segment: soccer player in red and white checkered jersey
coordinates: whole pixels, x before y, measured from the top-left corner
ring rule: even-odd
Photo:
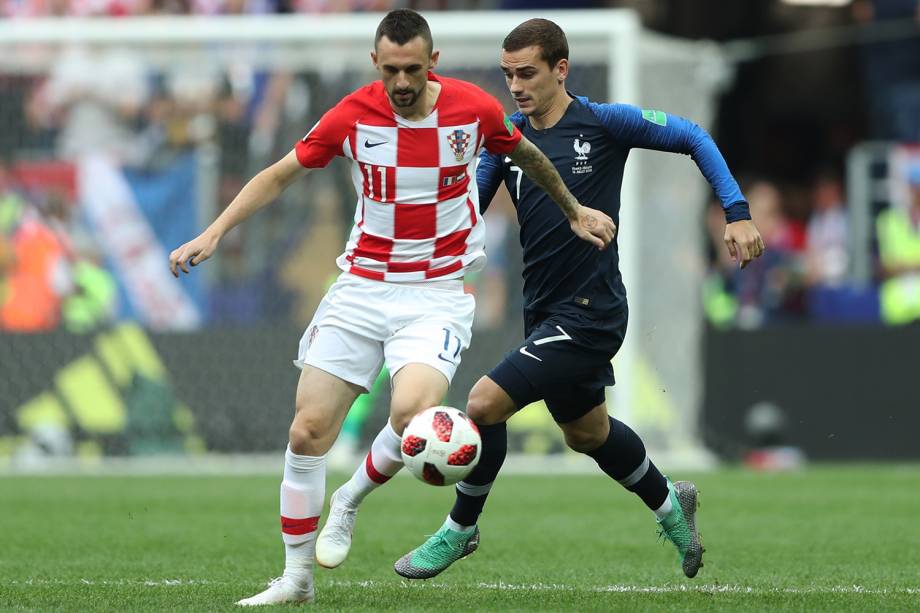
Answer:
[[[401,468],[400,434],[415,414],[441,401],[469,340],[474,306],[473,297],[462,292],[462,276],[483,266],[483,228],[474,171],[481,148],[509,157],[556,201],[569,220],[573,233],[603,250],[611,242],[616,228],[607,214],[582,206],[570,193],[550,161],[507,120],[498,101],[472,84],[432,74],[438,59],[426,21],[412,10],[393,10],[378,26],[371,58],[382,79],[354,92],[325,114],[288,155],[255,176],[204,233],[170,253],[170,266],[174,275],[209,258],[225,233],[276,198],[293,180],[341,155],[350,159],[358,199],[353,230],[338,264],[343,271],[323,300],[301,340],[297,363],[301,368],[280,494],[281,526],[286,555],[285,573],[264,591],[237,604],[258,605],[313,600],[313,554],[322,565],[332,568],[342,562],[349,551],[357,506],[370,491],[385,482]],[[327,523],[317,543],[316,532],[325,493],[325,458],[355,397],[369,389],[384,363],[392,374],[390,418],[352,479],[333,494]]]

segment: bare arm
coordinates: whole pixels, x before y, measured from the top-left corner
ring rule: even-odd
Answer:
[[[568,219],[574,233],[581,238],[596,245],[599,249],[603,249],[612,241],[616,231],[616,227],[611,218],[601,211],[582,206],[568,188],[550,160],[532,143],[527,139],[522,137],[516,148],[510,155],[511,160],[554,200]]]
[[[213,253],[222,237],[230,230],[276,199],[293,181],[310,172],[298,162],[295,152],[291,151],[285,157],[260,172],[248,182],[215,221],[196,238],[174,250],[170,255],[170,269],[173,275],[178,277],[179,270],[189,273],[187,264],[194,266],[209,258]]]

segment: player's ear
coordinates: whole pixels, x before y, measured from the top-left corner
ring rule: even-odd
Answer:
[[[439,50],[435,50],[432,54],[430,58],[429,65],[429,70],[433,70],[437,65],[439,58]]]
[[[371,59],[375,69],[378,69],[378,57],[375,51],[371,51],[370,54]]]
[[[562,83],[567,77],[569,69],[569,64],[567,59],[563,58],[564,59],[560,59],[553,71],[559,83]]]

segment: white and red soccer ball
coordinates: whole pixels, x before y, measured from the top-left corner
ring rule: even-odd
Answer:
[[[449,485],[459,482],[471,472],[478,462],[481,454],[481,441],[478,429],[469,417],[461,411],[452,407],[436,406],[417,414],[406,427],[403,434],[401,449],[403,461],[410,472],[420,480],[433,485]]]

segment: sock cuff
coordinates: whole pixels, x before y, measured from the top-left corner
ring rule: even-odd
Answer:
[[[627,488],[631,487],[640,481],[645,476],[648,471],[650,462],[648,456],[646,455],[638,467],[631,473],[622,479],[618,479],[618,481],[623,487]]]
[[[381,431],[388,440],[387,442],[392,443],[397,449],[401,445],[402,437],[396,433],[394,428],[393,428],[391,423],[388,419],[385,426]]]
[[[478,485],[465,482],[467,481],[462,481],[456,484],[455,489],[459,492],[471,496],[477,497],[486,495],[490,492],[493,482],[490,482],[486,484]]]
[[[288,445],[285,454],[285,463],[293,470],[297,472],[311,472],[319,468],[325,464],[326,458],[326,454],[319,456],[308,456],[295,454]]]

